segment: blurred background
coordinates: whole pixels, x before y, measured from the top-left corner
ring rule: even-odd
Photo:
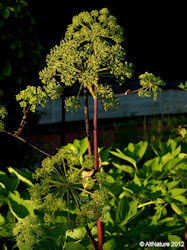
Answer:
[[[118,111],[105,113],[99,105],[98,123],[99,129],[99,146],[118,144],[124,147],[131,141],[135,142],[144,139],[156,144],[160,140],[166,140],[170,137],[178,136],[179,129],[187,123],[185,103],[187,103],[187,93],[178,88],[179,83],[187,81],[186,70],[186,20],[184,4],[175,2],[167,4],[157,1],[143,1],[139,2],[135,1],[104,0],[88,2],[80,1],[39,1],[7,0],[0,3],[0,103],[7,107],[9,114],[6,124],[7,131],[15,131],[18,127],[22,116],[22,112],[15,100],[15,95],[27,86],[40,84],[38,73],[45,65],[45,59],[51,48],[58,44],[64,37],[67,25],[71,23],[72,17],[83,11],[99,10],[105,6],[117,18],[118,22],[124,29],[125,40],[124,44],[127,54],[126,60],[134,65],[135,74],[132,79],[124,84],[126,89],[138,89],[138,76],[146,71],[161,77],[165,81],[166,85],[156,101],[146,98],[141,98],[134,94],[120,98],[121,105]],[[53,152],[62,145],[85,136],[83,109],[73,115],[64,111],[63,104],[63,99],[51,103],[44,109],[38,108],[37,115],[29,114],[26,125],[23,131],[23,135],[49,150]],[[5,134],[0,133],[1,147],[0,169],[10,166],[22,168],[34,166],[38,163],[42,156],[28,146]],[[90,114],[92,114],[93,104],[89,97],[89,104]],[[69,89],[65,95],[71,95],[75,89]],[[117,93],[124,90],[116,89]]]

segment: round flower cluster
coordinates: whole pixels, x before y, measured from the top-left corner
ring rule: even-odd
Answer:
[[[77,97],[70,97],[66,99],[65,106],[67,110],[77,111],[80,105],[78,97],[83,86],[92,88],[95,86],[101,88],[102,83],[98,84],[100,77],[106,73],[115,77],[120,84],[124,82],[125,78],[130,78],[132,75],[132,65],[127,63],[125,60],[125,52],[121,44],[124,40],[123,35],[123,29],[117,23],[116,18],[109,13],[108,9],[105,8],[99,11],[95,10],[90,12],[83,12],[73,18],[65,34],[65,38],[57,45],[52,49],[46,59],[46,65],[43,70],[39,73],[39,77],[43,83],[43,87],[28,86],[26,90],[21,91],[16,97],[23,109],[29,108],[33,113],[38,105],[45,105],[49,99],[54,100],[60,97],[64,88],[79,82],[80,86]],[[105,95],[104,98],[105,105],[104,106],[105,110],[114,109],[118,106],[116,100]],[[98,91],[99,98],[103,97]],[[109,86],[110,91],[112,94],[112,88]]]
[[[138,93],[139,96],[151,97],[153,94],[153,100],[156,100],[158,93],[161,92],[161,88],[158,86],[164,86],[165,84],[161,79],[160,77],[157,77],[151,73],[145,72],[145,73],[140,75],[139,77],[140,81],[140,86],[141,84],[142,88]]]

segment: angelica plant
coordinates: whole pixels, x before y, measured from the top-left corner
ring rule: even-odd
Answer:
[[[46,65],[43,70],[38,74],[43,84],[42,88],[29,87],[21,92],[16,97],[23,109],[35,111],[36,105],[40,105],[44,106],[50,99],[55,100],[61,96],[65,87],[70,87],[77,83],[79,84],[79,89],[76,96],[67,97],[65,101],[65,107],[67,111],[77,111],[80,106],[79,97],[82,90],[84,90],[85,104],[85,122],[88,141],[88,150],[90,157],[92,154],[92,146],[90,137],[88,107],[87,100],[87,93],[90,93],[94,100],[93,136],[94,160],[94,170],[86,176],[82,171],[87,164],[89,168],[93,165],[87,156],[84,162],[80,162],[79,156],[75,152],[59,151],[57,155],[51,158],[47,158],[43,161],[41,169],[36,172],[40,181],[40,185],[35,185],[36,190],[32,190],[32,199],[37,200],[43,209],[51,198],[49,194],[55,185],[58,190],[54,199],[58,205],[59,201],[55,199],[62,198],[66,194],[69,200],[71,197],[81,211],[87,211],[89,206],[91,210],[97,218],[98,236],[99,249],[102,249],[104,238],[103,226],[101,220],[101,213],[99,208],[99,200],[103,199],[95,198],[103,193],[101,188],[98,192],[94,191],[98,195],[92,196],[91,205],[84,204],[85,208],[81,210],[78,200],[77,191],[82,183],[84,189],[94,186],[94,182],[90,179],[99,169],[99,164],[97,138],[97,108],[98,100],[101,100],[103,106],[105,111],[118,109],[119,103],[119,99],[113,92],[112,86],[99,80],[104,76],[111,75],[121,86],[127,78],[131,78],[133,73],[132,64],[126,61],[126,53],[122,45],[124,40],[123,33],[123,28],[117,23],[117,19],[111,15],[108,9],[105,8],[99,11],[94,10],[89,13],[85,11],[74,17],[65,34],[65,38],[57,45],[52,49],[46,59]],[[153,91],[155,99],[159,90],[158,86],[164,83],[152,74],[146,73],[140,76],[140,83],[142,86],[139,93],[140,96],[151,96]],[[59,173],[54,164],[64,167],[64,170]],[[50,215],[43,216],[50,222],[50,217],[55,215],[54,209]],[[79,166],[82,170],[77,170],[75,166]],[[66,170],[66,163],[70,168]],[[99,187],[97,182],[95,188]],[[64,205],[60,207],[56,206],[57,210]],[[38,198],[36,194],[40,194]]]
[[[104,233],[102,221],[106,213],[110,208],[108,204],[109,193],[106,187],[103,178],[107,181],[107,177],[103,174],[98,173],[101,166],[99,162],[97,138],[97,110],[98,100],[101,101],[105,111],[118,109],[119,103],[118,96],[114,94],[112,86],[106,82],[101,81],[101,77],[112,76],[119,85],[124,84],[126,79],[132,77],[133,71],[132,64],[126,61],[126,53],[122,45],[124,40],[123,33],[123,28],[119,26],[115,17],[111,15],[108,9],[105,8],[99,11],[94,10],[89,13],[85,11],[74,17],[65,34],[65,38],[57,45],[52,49],[46,59],[46,65],[43,70],[39,73],[39,77],[43,85],[41,87],[29,86],[16,95],[16,98],[23,110],[24,115],[17,132],[13,135],[18,138],[23,128],[26,115],[28,111],[35,112],[37,105],[45,106],[49,100],[56,100],[62,96],[64,88],[71,87],[75,84],[79,86],[77,94],[66,98],[65,103],[65,107],[67,111],[76,111],[80,108],[79,96],[83,90],[85,102],[84,107],[86,131],[88,139],[88,155],[81,154],[79,151],[72,147],[62,147],[54,156],[43,150],[41,151],[49,156],[42,161],[41,168],[37,169],[34,175],[36,182],[34,186],[30,189],[31,198],[33,205],[42,215],[44,225],[49,227],[57,223],[56,216],[60,212],[73,210],[76,215],[76,223],[85,225],[86,230],[94,248],[97,249],[95,242],[87,225],[92,220],[97,220],[98,238],[98,243],[99,249],[103,249],[104,237]],[[146,72],[146,73],[139,76],[141,88],[137,90],[140,96],[153,96],[155,100],[160,89],[164,84],[160,78]],[[89,121],[87,97],[88,93],[93,97],[94,101],[93,134],[93,152],[89,127]],[[23,237],[19,231],[17,236]],[[85,195],[88,199],[84,199]],[[38,149],[39,147],[33,146]]]

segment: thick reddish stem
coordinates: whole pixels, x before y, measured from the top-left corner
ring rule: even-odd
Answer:
[[[98,145],[97,130],[97,110],[98,106],[97,101],[97,97],[94,97],[94,110],[93,125],[93,130],[94,146],[94,153],[95,165],[94,167],[95,171],[98,171]],[[95,85],[94,90],[96,93],[96,87]]]
[[[103,224],[101,220],[99,218],[97,221],[97,226],[98,238],[98,242],[99,250],[102,250],[103,249],[104,239],[104,235]]]
[[[97,110],[98,106],[97,101],[97,97],[94,97],[94,110],[93,127],[94,147],[94,154],[95,164],[94,168],[96,173],[98,170],[99,165],[98,160],[98,139],[97,122]],[[104,237],[103,223],[102,222],[98,217],[97,220],[97,226],[98,238],[98,242],[99,250],[101,250],[103,249]],[[96,85],[94,88],[94,92],[96,93],[97,87],[96,89]],[[96,215],[97,217],[99,216],[97,215]]]
[[[84,88],[84,106],[85,122],[86,132],[88,140],[88,154],[91,155],[92,155],[92,151],[91,138],[89,124],[89,118],[88,103],[88,99],[87,90],[88,89]]]

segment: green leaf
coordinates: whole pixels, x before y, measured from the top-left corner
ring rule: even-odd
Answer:
[[[140,180],[139,179],[135,173],[135,175],[133,181],[136,185],[140,187],[142,185]]]
[[[175,235],[170,235],[169,233],[168,238],[168,239],[171,243],[172,241],[177,242],[181,242],[181,238],[179,236]]]
[[[70,242],[66,244],[64,250],[84,250],[84,248],[80,243]]]
[[[103,250],[115,250],[116,248],[116,243],[114,239],[112,239],[108,241],[103,244]]]
[[[73,143],[73,145],[77,150],[79,152],[83,155],[87,150],[88,148],[88,138],[86,137],[80,140],[75,139]]]
[[[187,158],[187,154],[185,153],[180,153],[178,156],[180,159]]]
[[[186,197],[181,195],[176,195],[178,196],[172,196],[173,199],[181,202],[183,205],[187,205],[187,201]]]
[[[173,197],[186,193],[184,192],[187,192],[187,189],[185,188],[172,188],[174,189],[170,189],[169,194],[170,192]]]
[[[119,196],[120,200],[121,199],[124,197],[131,197],[133,195],[133,191],[132,190],[125,187],[123,187],[123,191],[124,190]]]
[[[71,144],[73,143],[69,143],[61,148],[66,149],[73,151],[74,152],[75,152],[79,151],[79,147],[76,146],[75,148],[75,145]],[[77,141],[78,141],[78,140],[77,139]]]
[[[177,142],[174,140],[170,138],[166,143],[160,143],[159,146],[160,150],[161,150],[159,154],[161,155],[159,156],[162,156],[166,155],[165,160],[166,158],[167,155],[168,158],[170,157],[171,158],[177,156],[181,151],[181,146],[180,144],[177,148]]]
[[[173,159],[173,155],[169,152],[167,153],[166,154],[162,156],[162,162],[168,162],[168,161]]]
[[[140,141],[139,143],[135,144],[129,143],[126,149],[124,149],[124,153],[135,160],[137,164],[140,160],[141,160],[145,153],[147,149],[148,145],[149,144],[145,141]]]
[[[116,214],[116,219],[115,219],[117,224],[120,224],[122,220],[126,217],[127,217],[129,209],[129,203],[127,199],[125,198],[121,199],[120,199],[117,207]]]
[[[32,173],[22,172],[24,171],[14,169],[11,167],[9,167],[8,170],[12,176],[16,175],[19,180],[25,183],[28,187],[32,187],[33,185],[32,181],[31,183],[32,177]]]
[[[154,158],[149,160],[145,162],[141,168],[139,170],[137,174],[142,178],[146,178],[149,179],[154,178],[158,176],[159,176],[162,171],[162,166],[159,161],[159,158],[157,157]]]
[[[5,223],[5,219],[0,213],[0,227]]]
[[[130,219],[136,215],[138,215],[137,210],[138,202],[137,200],[129,202],[126,198],[121,198],[123,199],[120,199],[117,207],[116,214],[116,223],[119,224],[121,225],[119,226],[124,226]],[[141,210],[140,211],[141,213]]]
[[[175,150],[173,153],[175,157],[176,156],[179,155],[181,151],[181,145],[179,145]]]
[[[172,248],[173,250],[177,249],[181,249],[182,245],[180,246],[179,244],[183,243],[182,242],[181,238],[179,236],[175,235],[173,235],[169,234],[168,237],[168,241],[172,244]]]
[[[88,148],[88,138],[86,137],[81,140],[80,141],[80,152],[81,154],[85,154]]]
[[[179,184],[181,180],[176,180],[178,181],[174,181],[167,183],[168,190],[172,189]]]
[[[168,160],[165,164],[164,162],[163,168],[163,172],[167,172],[166,173],[172,170],[175,170],[173,169],[180,167],[178,166],[182,164],[183,166],[183,161],[186,159],[174,158],[172,159],[168,159]]]
[[[109,165],[110,164],[109,161],[109,150],[108,149],[98,148],[98,152],[101,159],[102,165]]]
[[[176,203],[171,203],[171,206],[174,211],[179,215],[183,215],[185,213],[179,208],[180,207],[175,204]]]
[[[68,236],[72,238],[73,239],[78,240],[82,240],[84,237],[86,233],[85,228],[76,228],[72,230],[68,230],[66,233],[66,237],[68,237]]]
[[[8,192],[4,184],[0,182],[0,197],[2,197],[3,195],[3,197],[8,195]]]
[[[1,171],[0,172],[0,182],[4,184],[6,188],[10,191],[14,191],[17,187],[19,183],[19,181],[17,177],[15,176],[9,177],[5,172]]]
[[[15,226],[15,223],[6,223],[2,226],[4,227],[0,227],[0,238],[7,238],[12,237],[12,231]]]
[[[122,222],[121,221],[120,226],[124,226],[126,224],[132,219],[141,213],[141,210],[138,211],[137,209],[138,207],[138,202],[136,199],[135,201],[131,201],[129,204],[129,209],[127,214],[126,212],[126,215],[122,218],[124,218]]]
[[[115,156],[120,158],[129,162],[137,169],[136,162],[135,160],[130,157],[126,155],[121,151],[118,149],[115,150],[117,151],[110,151],[111,154],[115,155]]]
[[[15,192],[9,192],[8,199],[8,204],[10,209],[12,213],[17,219],[26,217],[28,215],[34,216],[34,210],[33,205],[32,205],[30,200],[26,200],[22,199],[17,191],[13,191]]]
[[[78,152],[82,155],[80,156],[82,161],[83,157],[83,153],[84,155],[88,148],[88,140],[86,136],[85,138],[84,138],[81,140],[79,140],[75,139],[73,143],[72,145],[72,143],[68,143],[68,144],[62,147],[62,148],[72,150],[74,152]]]
[[[128,173],[133,173],[134,171],[134,169],[130,166],[122,164],[118,164],[113,162],[112,164],[117,168]]]

